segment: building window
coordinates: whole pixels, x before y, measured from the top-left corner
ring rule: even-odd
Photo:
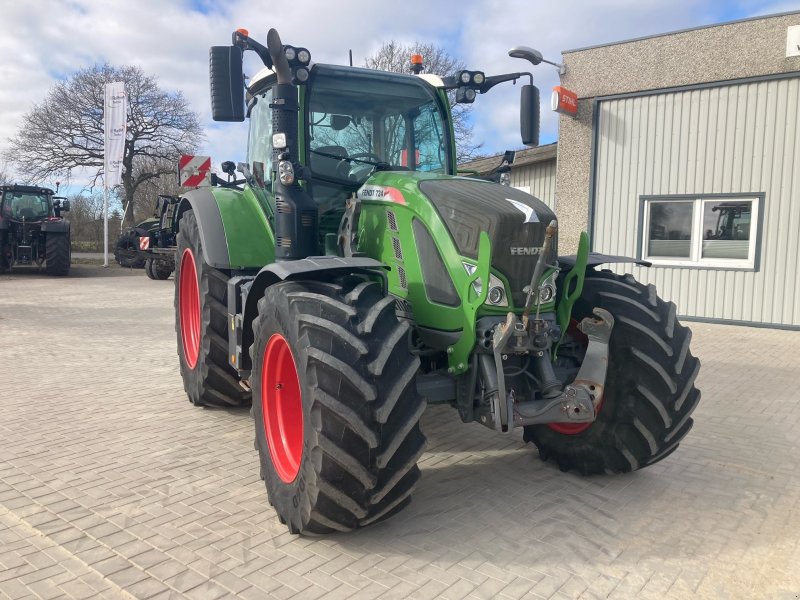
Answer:
[[[755,260],[759,205],[760,197],[729,197],[718,197],[651,197],[643,199],[643,223],[642,258],[657,264],[669,265],[732,268],[755,268]]]

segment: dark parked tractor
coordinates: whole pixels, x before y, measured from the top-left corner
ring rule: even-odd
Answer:
[[[139,238],[142,236],[148,236],[151,230],[156,228],[159,222],[157,218],[153,217],[149,217],[136,225],[121,232],[117,240],[114,252],[114,256],[117,263],[123,267],[140,269],[145,267],[146,257],[140,256],[139,249]]]
[[[691,332],[677,321],[675,306],[658,298],[653,287],[596,267],[637,259],[590,254],[584,233],[576,256],[557,256],[557,218],[545,204],[521,191],[494,182],[456,176],[455,143],[447,92],[466,103],[502,82],[530,79],[522,88],[521,123],[523,143],[535,145],[538,139],[538,93],[528,72],[488,76],[479,71],[462,71],[449,77],[395,73],[311,63],[308,49],[283,44],[275,30],[269,30],[266,48],[239,29],[231,46],[213,47],[210,52],[212,114],[216,121],[251,121],[247,164],[239,164],[243,185],[200,188],[183,194],[178,208],[175,311],[180,370],[189,399],[197,406],[252,406],[261,474],[278,516],[292,532],[317,534],[351,530],[391,516],[405,506],[421,474],[416,464],[426,446],[419,422],[427,403],[450,403],[464,422],[477,422],[505,434],[522,427],[525,440],[535,443],[542,458],[584,474],[628,472],[654,463],[671,454],[692,426],[691,415],[701,397],[693,384],[700,365],[689,349]],[[243,86],[242,51],[254,51],[267,67]]]
[[[173,196],[159,195],[155,203],[153,216],[124,232],[119,237],[115,251],[115,258],[121,266],[133,268],[143,268],[150,279],[166,281],[175,269],[174,259],[176,239],[175,220],[177,207],[180,199]]]
[[[44,266],[46,273],[50,275],[67,275],[71,265],[70,223],[64,219],[62,213],[70,211],[69,199],[55,196],[53,190],[41,187],[17,185],[0,186],[0,272],[4,272],[14,266],[23,265]]]

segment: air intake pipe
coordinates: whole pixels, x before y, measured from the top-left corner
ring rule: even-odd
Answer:
[[[277,76],[277,83],[273,89],[272,112],[274,188],[276,206],[274,228],[276,244],[275,253],[276,260],[297,260],[318,254],[318,223],[317,206],[309,194],[299,185],[297,175],[301,170],[298,161],[298,89],[292,82],[292,73],[278,33],[275,29],[270,29],[267,38],[267,45]]]

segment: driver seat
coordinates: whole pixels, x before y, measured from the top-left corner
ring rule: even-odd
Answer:
[[[348,158],[348,153],[345,147],[335,145],[321,146],[313,149],[314,152],[310,152],[310,166],[313,174],[325,177],[341,178],[342,176],[337,172],[337,168],[340,164],[341,160],[313,153],[316,152],[333,155],[343,158]]]

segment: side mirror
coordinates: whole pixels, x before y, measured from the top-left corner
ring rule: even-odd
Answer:
[[[244,88],[244,80],[242,68],[242,49],[237,46],[212,46],[210,50],[210,82],[212,117],[216,121],[241,122],[245,119]]]
[[[529,84],[521,87],[521,101],[520,124],[521,135],[523,144],[534,147],[539,145],[540,119],[540,110],[539,91],[537,87]]]
[[[330,117],[330,124],[331,128],[335,131],[339,131],[344,129],[351,124],[352,120],[351,116],[344,115],[332,114]]]
[[[61,202],[61,211],[64,212],[69,212],[70,210],[70,200],[64,200],[62,201]]]

